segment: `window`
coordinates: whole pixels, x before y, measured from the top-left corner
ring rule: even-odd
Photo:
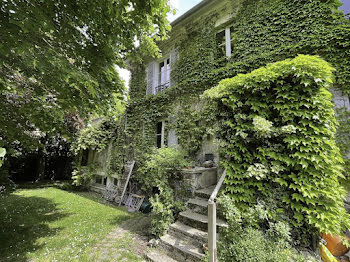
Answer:
[[[156,126],[156,147],[159,148],[163,147],[164,145],[164,139],[165,127],[165,123],[163,120],[162,122],[158,122]]]
[[[228,27],[222,30],[216,34],[216,38],[218,46],[218,58],[223,57],[225,56],[230,57],[232,53],[233,45],[233,35],[234,31],[232,26],[230,27]]]
[[[87,166],[88,164],[88,162],[89,150],[83,150],[82,154],[81,165],[82,166]]]
[[[96,176],[95,181],[96,184],[102,184],[102,177],[100,176]]]
[[[156,87],[156,93],[159,92],[161,92],[168,88],[170,85],[170,58],[168,58],[163,61],[159,63],[158,81],[158,85]]]
[[[230,45],[230,53],[232,56],[234,45],[234,33],[233,26],[232,26],[228,29],[230,30],[229,34],[230,32],[230,39],[229,37]]]
[[[103,177],[98,175],[95,177],[95,183],[101,185],[106,186],[107,184],[107,177]]]
[[[147,66],[146,71],[146,83],[147,81],[146,95],[155,94],[161,92],[165,90],[173,84],[171,77],[171,66],[176,60],[178,56],[178,49],[173,48],[169,54],[165,55],[162,59],[155,61],[150,61]]]
[[[113,183],[116,187],[118,184],[118,179],[117,178],[113,178]]]
[[[224,30],[217,33],[216,38],[218,46],[218,57],[224,57],[226,54],[226,45],[225,34],[225,30]]]

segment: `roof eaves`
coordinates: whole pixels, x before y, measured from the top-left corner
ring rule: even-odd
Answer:
[[[196,5],[179,17],[172,22],[171,21],[171,26],[173,27],[185,19],[190,16],[203,7],[208,4],[208,3],[213,0],[204,0],[202,1]]]

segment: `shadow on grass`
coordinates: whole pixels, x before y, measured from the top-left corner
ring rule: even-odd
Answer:
[[[60,212],[57,208],[56,204],[45,198],[29,196],[27,197],[16,195],[9,195],[0,199],[0,247],[1,261],[17,261],[15,262],[29,261],[26,257],[27,253],[43,248],[46,243],[39,244],[35,241],[42,237],[54,236],[62,228],[49,228],[48,224],[52,222],[60,219],[70,214]]]
[[[121,224],[120,227],[130,232],[147,238],[148,239],[152,238],[150,231],[151,223],[151,217],[148,213],[147,215],[140,213],[139,213],[135,215],[136,217],[129,219]]]
[[[70,180],[41,180],[39,181],[35,181],[18,183],[17,186],[18,189],[37,189],[41,188],[54,187],[60,189],[62,189],[62,186],[65,185],[72,185],[72,181]]]
[[[128,212],[128,208],[124,206],[119,206],[118,204],[110,202],[104,199],[101,194],[89,191],[84,192],[71,192],[83,197],[101,204],[109,206],[129,214],[125,215],[121,215],[117,216],[109,222],[111,225],[115,225],[116,227],[120,227],[133,233],[144,236],[149,236],[149,231],[151,224],[151,219],[150,215],[146,215],[140,212],[136,212],[134,213]]]

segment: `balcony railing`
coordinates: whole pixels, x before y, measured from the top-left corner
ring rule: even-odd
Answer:
[[[166,90],[170,85],[170,81],[166,82],[155,87],[155,93],[162,92]]]

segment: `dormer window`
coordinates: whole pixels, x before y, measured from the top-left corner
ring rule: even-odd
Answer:
[[[220,58],[226,56],[226,57],[230,57],[232,53],[233,49],[233,27],[231,26],[232,27],[227,27],[216,34],[217,43],[218,47],[218,57]]]

